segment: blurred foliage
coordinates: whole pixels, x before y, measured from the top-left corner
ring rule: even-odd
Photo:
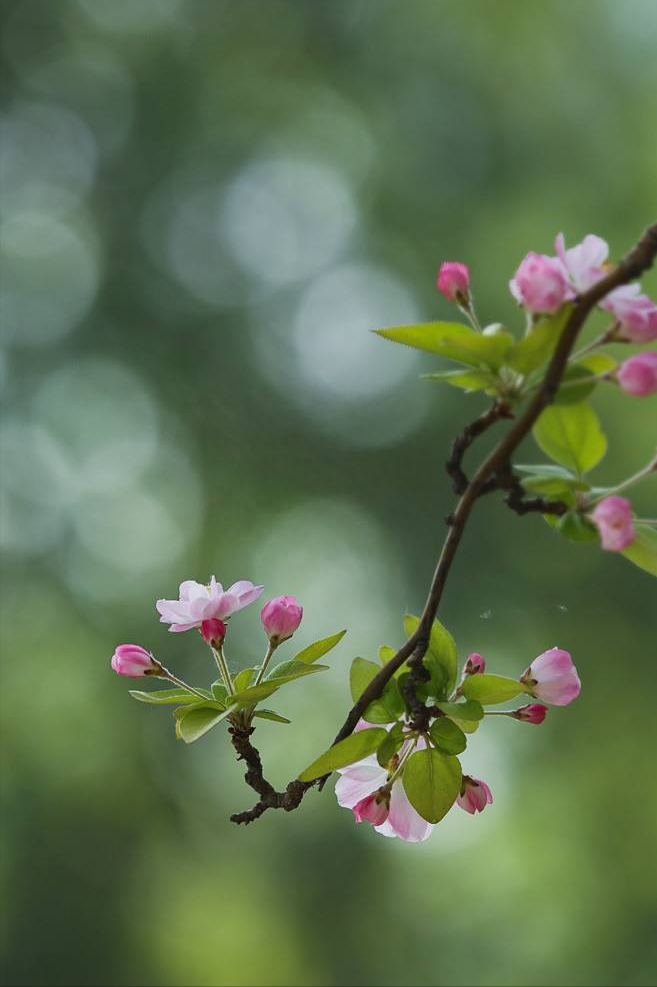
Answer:
[[[585,687],[575,707],[553,712],[540,730],[500,718],[491,745],[469,748],[465,766],[490,783],[496,804],[480,818],[453,811],[426,845],[398,845],[354,824],[327,788],[290,815],[272,813],[244,831],[226,817],[251,803],[227,744],[215,733],[190,749],[178,743],[163,711],[134,704],[107,662],[116,642],[137,640],[193,681],[207,657],[194,636],[169,637],[155,619],[154,598],[173,595],[181,578],[262,581],[268,594],[296,593],[306,608],[298,646],[345,625],[350,629],[320,683],[321,711],[302,681],[282,704],[293,725],[258,727],[272,778],[283,783],[327,746],[347,707],[349,659],[399,641],[399,618],[422,603],[452,498],[441,466],[452,434],[484,401],[415,379],[442,366],[439,358],[394,348],[366,331],[376,326],[453,316],[432,285],[442,258],[468,261],[484,318],[519,323],[506,281],[527,249],[549,251],[560,228],[571,243],[590,230],[605,236],[618,257],[653,216],[657,5],[651,0],[543,0],[333,0],[6,0],[3,5],[2,274],[2,543],[2,955],[5,982],[17,984],[302,985],[646,985],[655,982],[655,585],[646,574],[588,544],[566,544],[537,517],[517,518],[491,499],[473,520],[440,615],[464,652],[477,650],[510,675],[555,643],[573,652]],[[594,397],[613,449],[595,476],[607,484],[643,466],[654,445],[654,399],[631,401],[612,388]],[[258,659],[263,645],[255,606],[230,627],[235,666]],[[640,510],[654,513],[656,485],[645,484],[634,497]],[[523,461],[538,461],[529,441]]]

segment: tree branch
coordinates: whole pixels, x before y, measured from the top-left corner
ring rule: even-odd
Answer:
[[[528,434],[544,409],[554,400],[572,350],[582,326],[597,303],[614,289],[636,279],[653,264],[657,251],[657,222],[647,229],[639,242],[611,272],[578,297],[554,351],[542,383],[520,417],[514,423],[495,448],[481,463],[470,482],[462,471],[461,462],[464,453],[474,439],[502,415],[493,407],[465,431],[454,443],[447,470],[461,489],[460,499],[450,519],[450,526],[437,563],[418,627],[368,685],[351,709],[333,742],[337,743],[351,734],[368,705],[380,696],[386,684],[398,669],[407,661],[415,679],[422,679],[422,660],[427,651],[431,627],[438,610],[450,570],[475,502],[495,483],[509,476],[512,457],[519,445]],[[251,782],[261,785],[262,770],[259,756],[246,737],[238,740],[238,747],[233,733],[233,744],[250,766],[245,779],[262,797],[252,810],[230,817],[236,822],[250,822],[269,808],[295,809],[311,785],[291,781],[284,793],[269,792],[270,786],[263,792]],[[521,499],[514,478],[507,501],[517,511]],[[420,701],[409,691],[412,712]],[[524,502],[520,511],[542,509]],[[325,781],[320,779],[320,789]]]

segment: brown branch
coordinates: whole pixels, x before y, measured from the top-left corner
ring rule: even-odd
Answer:
[[[568,505],[562,501],[549,499],[541,497],[528,498],[520,480],[514,472],[510,463],[496,473],[498,488],[508,491],[504,501],[510,508],[520,515],[524,515],[531,512],[563,516],[569,509]]]
[[[448,475],[452,478],[454,492],[459,496],[463,494],[469,485],[469,481],[463,469],[462,464],[464,454],[474,441],[497,421],[503,418],[512,418],[513,414],[510,406],[504,401],[496,400],[486,412],[465,427],[461,433],[453,440],[450,456],[445,465]]]
[[[260,797],[258,802],[252,809],[231,815],[231,821],[240,824],[247,824],[258,818],[269,808],[277,808],[291,811],[297,808],[306,792],[315,782],[307,783],[296,781],[290,782],[284,792],[277,792],[274,788],[264,777],[262,764],[259,752],[250,742],[250,737],[254,731],[254,727],[243,727],[233,723],[229,728],[232,743],[238,755],[238,760],[244,760],[247,765],[245,781]]]
[[[419,624],[415,631],[371,681],[352,708],[333,742],[337,743],[351,734],[368,705],[380,696],[386,684],[405,661],[412,670],[422,668],[422,660],[427,651],[431,626],[438,610],[449,573],[469,517],[476,501],[486,490],[488,485],[508,473],[513,454],[531,429],[544,409],[554,400],[572,350],[582,326],[597,303],[614,289],[636,279],[653,264],[657,251],[657,223],[647,229],[639,242],[611,272],[578,297],[557,344],[542,383],[520,417],[514,423],[495,448],[484,460],[461,494],[439,557]],[[253,810],[231,817],[236,822],[249,822],[271,807],[296,808],[309,786],[298,782],[291,782],[284,793],[264,794]],[[284,803],[292,787],[294,805]],[[460,465],[458,449],[454,461]],[[470,443],[466,441],[464,452]]]

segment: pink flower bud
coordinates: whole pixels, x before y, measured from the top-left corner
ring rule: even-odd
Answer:
[[[261,619],[265,632],[273,644],[278,644],[291,637],[298,628],[301,622],[304,610],[293,596],[283,596],[268,601],[261,610]]]
[[[369,821],[373,826],[381,826],[389,816],[390,794],[384,788],[380,788],[375,792],[361,799],[353,808],[353,812],[357,823],[361,823],[365,820]]]
[[[635,396],[647,396],[657,391],[657,352],[651,351],[636,354],[623,362],[620,367],[617,374],[619,384],[626,393]]]
[[[465,775],[462,782],[461,794],[457,797],[456,802],[459,807],[471,814],[483,811],[487,804],[492,804],[493,797],[489,787],[482,781],[469,776]]]
[[[200,628],[201,633],[205,641],[211,645],[218,646],[222,644],[227,632],[227,625],[221,620],[217,618],[213,618],[202,621]]]
[[[520,681],[532,695],[548,703],[559,706],[569,705],[581,692],[581,683],[569,652],[554,647],[536,658],[522,676]]]
[[[124,644],[117,647],[111,659],[111,667],[118,674],[129,677],[141,677],[147,675],[158,674],[162,668],[159,662],[150,653],[140,646],[132,644]]]
[[[603,550],[620,552],[632,542],[636,535],[633,523],[631,504],[627,499],[620,496],[609,496],[598,503],[591,515],[592,519],[599,529]]]
[[[463,677],[464,677],[476,674],[483,674],[485,670],[486,661],[479,653],[471,653],[468,656],[463,668]]]
[[[550,313],[556,311],[571,294],[562,264],[555,258],[530,252],[522,261],[509,285],[511,292],[518,302],[531,313]]]
[[[620,336],[627,341],[637,343],[645,343],[657,338],[657,306],[653,300],[646,295],[641,293],[640,285],[635,283],[629,285],[621,286],[613,291],[600,303],[600,307],[610,312],[620,324]]]
[[[469,293],[470,278],[468,265],[457,262],[444,262],[441,266],[437,279],[437,286],[443,295],[451,301],[465,301]]]
[[[537,725],[541,724],[544,720],[548,711],[548,707],[542,704],[527,704],[514,711],[511,715],[515,718],[522,721]]]

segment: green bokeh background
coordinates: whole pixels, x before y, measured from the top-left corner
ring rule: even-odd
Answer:
[[[402,613],[421,607],[452,500],[442,468],[451,435],[483,406],[478,398],[416,380],[440,361],[387,344],[366,332],[377,325],[452,315],[434,288],[435,270],[444,257],[469,262],[483,318],[520,323],[506,282],[527,249],[549,252],[560,228],[571,244],[593,229],[620,255],[654,216],[657,5],[651,0],[555,2],[388,0],[7,0],[3,6],[2,279],[3,324],[2,595],[2,955],[5,983],[38,985],[644,985],[656,983],[655,582],[623,559],[560,541],[539,517],[517,518],[492,499],[476,513],[440,611],[464,654],[477,649],[500,672],[518,674],[538,652],[557,644],[573,652],[585,686],[575,707],[553,711],[541,729],[497,719],[473,739],[464,764],[493,788],[496,804],[476,819],[455,810],[422,846],[384,840],[337,807],[330,785],[290,815],[271,813],[246,830],[226,818],[252,801],[219,730],[189,749],[175,741],[168,711],[138,706],[107,664],[116,642],[140,641],[191,681],[208,681],[207,657],[195,635],[169,636],[152,607],[184,578],[262,581],[269,596],[292,592],[306,606],[299,644],[348,626],[329,673],[291,686],[277,705],[294,723],[258,729],[271,779],[283,784],[325,747],[346,712],[349,659],[400,641]],[[630,400],[611,387],[594,398],[613,448],[595,477],[611,483],[644,465],[654,448],[656,399]],[[230,625],[230,651],[236,667],[258,660],[264,642],[254,606]],[[646,483],[634,496],[639,513],[656,515],[657,485]]]

